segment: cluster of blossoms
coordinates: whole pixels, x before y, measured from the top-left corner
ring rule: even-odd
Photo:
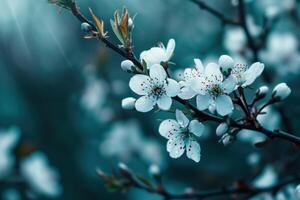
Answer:
[[[154,47],[141,53],[140,60],[145,69],[141,70],[130,79],[129,86],[134,93],[142,96],[137,99],[130,97],[123,99],[122,106],[125,109],[135,109],[141,112],[148,112],[157,107],[162,110],[170,110],[172,103],[172,99],[177,96],[184,101],[189,101],[195,97],[196,99],[196,106],[199,111],[203,111],[207,110],[213,114],[223,117],[230,116],[234,109],[234,99],[238,91],[251,85],[262,73],[264,69],[264,64],[257,62],[253,63],[249,68],[246,64],[236,63],[230,56],[222,55],[216,63],[212,62],[204,66],[200,59],[194,59],[195,67],[191,68],[186,68],[181,76],[181,80],[177,81],[169,77],[167,70],[169,62],[173,54],[175,47],[175,41],[170,39],[166,48],[162,43],[159,47]],[[200,160],[200,147],[196,139],[200,137],[204,130],[204,125],[195,119],[190,122],[182,111],[176,109],[176,120],[170,119],[165,120],[160,124],[159,133],[164,137],[168,139],[167,150],[172,158],[179,158],[186,149],[187,157],[197,162]],[[272,101],[280,101],[287,97],[291,92],[289,88],[285,83],[281,83],[274,88],[272,96]],[[227,133],[230,127],[225,123],[221,123],[217,129],[217,135],[222,136],[222,140],[224,144],[228,144],[231,138]],[[125,60],[120,64],[123,70],[131,72],[137,72],[136,68],[133,62],[129,60]],[[264,86],[257,91],[256,96],[260,95],[260,99],[267,95],[268,88]]]

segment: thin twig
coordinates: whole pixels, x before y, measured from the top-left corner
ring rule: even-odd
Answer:
[[[239,27],[240,23],[238,22],[228,18],[220,12],[209,6],[203,1],[201,0],[191,0],[192,2],[196,4],[202,9],[207,11],[216,17],[224,24],[238,25]]]

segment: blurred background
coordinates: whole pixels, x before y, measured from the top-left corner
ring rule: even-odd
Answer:
[[[121,99],[133,95],[128,86],[129,75],[123,72],[120,67],[121,57],[95,40],[86,40],[80,28],[80,24],[68,11],[50,4],[45,0],[0,0],[0,28],[0,199],[8,200],[31,199],[102,199],[152,200],[161,198],[138,190],[131,190],[126,194],[108,192],[95,172],[98,167],[106,171],[111,171],[119,162],[123,162],[141,174],[147,174],[150,165],[157,164],[164,173],[164,181],[171,192],[182,192],[189,186],[204,190],[228,185],[238,180],[251,180],[255,184],[263,186],[277,182],[282,177],[298,172],[300,167],[299,152],[288,142],[276,141],[262,148],[257,148],[252,144],[264,138],[260,134],[244,131],[236,142],[226,147],[219,143],[214,131],[215,125],[209,126],[201,140],[202,155],[200,163],[195,163],[184,156],[176,160],[170,158],[165,148],[166,140],[158,134],[158,126],[161,119],[174,117],[171,113],[155,112],[144,114],[133,111],[126,111],[121,108]],[[185,67],[193,67],[193,58],[199,58],[206,62],[217,59],[221,54],[229,54],[241,62],[251,64],[251,55],[244,32],[239,27],[221,24],[219,20],[188,0],[154,0],[150,1],[138,0],[77,0],[82,12],[88,16],[88,7],[91,7],[96,15],[104,20],[113,42],[118,42],[111,32],[109,21],[116,9],[128,8],[131,16],[135,15],[134,50],[137,54],[156,45],[160,42],[166,43],[171,38],[176,39],[176,48],[172,61],[176,63],[172,70],[175,76]],[[295,0],[247,0],[248,17],[247,23],[253,36],[261,34],[265,18],[274,21],[259,53],[259,59],[266,64],[266,70],[272,77],[266,81],[262,78],[256,81],[256,85],[266,84],[271,87],[280,82],[287,82],[293,91],[283,106],[272,108],[260,120],[265,126],[271,128],[281,128],[297,134],[300,130],[299,118],[300,110],[299,74],[300,66],[299,46],[300,28],[299,3]],[[237,15],[237,2],[233,0],[209,0],[208,4],[234,20]],[[291,188],[287,188],[284,192],[288,197]],[[249,97],[256,91],[249,90]]]

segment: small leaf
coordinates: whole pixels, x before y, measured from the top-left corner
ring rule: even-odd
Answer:
[[[96,15],[95,16],[91,8],[89,8],[91,14],[96,25],[98,31],[101,37],[105,37],[107,33],[104,32],[104,24],[103,20],[99,19]]]

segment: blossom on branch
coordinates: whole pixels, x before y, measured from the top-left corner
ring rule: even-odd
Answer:
[[[175,41],[174,39],[170,39],[168,42],[167,47],[165,47],[162,43],[157,47],[152,47],[151,49],[143,51],[140,55],[140,60],[145,62],[147,65],[148,70],[152,65],[164,63],[168,62],[171,58],[173,54],[175,47]]]
[[[200,77],[193,80],[192,89],[198,94],[196,98],[197,108],[200,110],[205,110],[211,105],[215,106],[217,113],[223,116],[227,115],[231,113],[234,107],[231,99],[228,95],[235,89],[236,83],[234,78],[230,77],[224,80],[223,74],[221,73],[219,65],[215,63],[209,63],[205,68],[204,75]]]
[[[135,107],[137,111],[143,112],[147,112],[153,109],[156,103],[160,109],[165,110],[169,110],[172,104],[172,97],[176,97],[179,92],[180,88],[178,83],[173,79],[167,78],[167,74],[163,67],[158,64],[151,66],[149,71],[149,75],[138,74],[133,76],[130,80],[129,85],[132,91],[139,95],[143,95],[135,102]]]
[[[170,157],[175,158],[179,158],[184,152],[186,150],[187,157],[197,162],[201,161],[200,160],[200,150],[201,152],[200,146],[197,141],[196,138],[201,136],[204,130],[204,125],[200,122],[196,120],[189,121],[189,119],[184,115],[182,111],[176,109],[176,120],[170,119],[165,120],[160,124],[159,129],[159,133],[164,137],[168,139],[167,146],[167,150],[169,153]]]
[[[218,62],[221,68],[224,68],[230,71],[230,75],[233,76],[236,80],[237,85],[244,87],[251,85],[256,79],[258,77],[261,75],[264,69],[264,64],[257,62],[253,63],[248,69],[247,65],[242,64],[238,63],[234,64],[233,59],[228,56],[225,57],[224,55],[219,58],[219,62]]]
[[[184,71],[183,76],[183,80],[179,82],[181,89],[180,93],[178,95],[180,98],[185,99],[189,99],[193,98],[196,94],[196,93],[192,88],[192,84],[194,79],[196,78],[200,78],[200,76],[202,76],[204,72],[204,68],[202,63],[200,59],[194,59],[195,64],[195,68],[186,68]]]

